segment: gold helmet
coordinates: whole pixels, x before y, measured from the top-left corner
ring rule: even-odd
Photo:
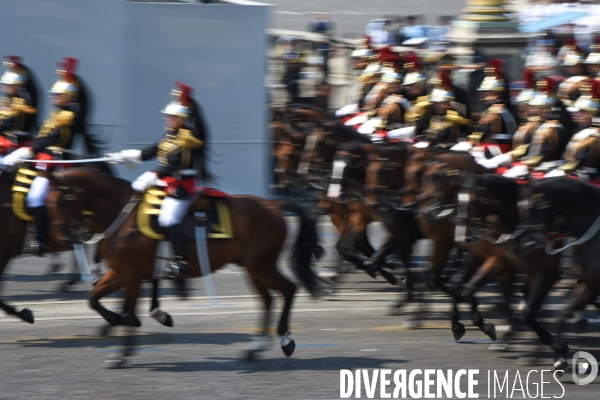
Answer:
[[[422,72],[420,64],[417,55],[411,52],[405,56],[405,62],[404,66],[407,72],[402,83],[403,87],[417,83],[426,82],[426,75]]]
[[[591,82],[591,85],[588,84],[581,88],[584,94],[575,101],[572,106],[568,108],[568,111],[572,113],[582,111],[589,112],[595,114],[599,111],[600,107],[600,81],[596,79]]]
[[[432,90],[429,97],[429,100],[434,103],[439,102],[449,102],[454,100],[454,95],[452,85],[450,78],[450,70],[442,70],[440,73],[440,80],[439,85]]]
[[[585,57],[582,51],[576,44],[574,38],[570,38],[565,41],[565,48],[570,51],[564,57],[562,62],[562,66],[573,66],[581,64],[585,61]]]
[[[538,89],[536,93],[529,102],[529,106],[546,107],[552,107],[558,104],[560,101],[556,95],[556,90],[563,78],[555,76],[549,76],[544,80],[538,81],[537,89]]]
[[[21,61],[20,57],[14,56],[5,57],[4,65],[6,69],[4,73],[0,78],[0,83],[4,85],[17,85],[17,86],[25,84],[27,80],[27,77],[21,73]]]
[[[188,117],[191,113],[189,107],[191,100],[191,94],[192,88],[188,86],[181,82],[176,81],[174,89],[171,92],[171,96],[173,97],[173,101],[166,105],[164,109],[161,112],[166,115],[176,116],[184,119]]]
[[[504,75],[502,69],[503,61],[499,59],[490,60],[490,67],[485,68],[486,76],[477,91],[490,91],[502,93],[506,88],[506,84],[504,80]]]
[[[77,67],[78,61],[76,58],[69,57],[65,57],[63,62],[58,64],[58,68],[56,72],[59,78],[53,85],[50,91],[51,94],[58,95],[63,94],[72,95],[78,93],[78,88],[76,83],[75,72]]]
[[[593,43],[590,47],[590,51],[591,50],[584,62],[586,64],[600,64],[600,36],[595,39],[594,45]]]
[[[525,103],[529,103],[536,94],[536,87],[535,72],[529,69],[525,69],[523,73],[524,89],[519,93],[515,99],[516,103],[522,104]]]

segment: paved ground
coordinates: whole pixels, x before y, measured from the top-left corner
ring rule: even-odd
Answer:
[[[69,276],[65,273],[47,275],[48,261],[29,257],[14,260],[5,276],[2,290],[3,298],[16,305],[32,309],[37,319],[33,327],[10,317],[0,318],[0,369],[0,399],[221,399],[339,399],[340,369],[379,368],[397,369],[436,368],[447,369],[478,368],[482,397],[487,397],[487,370],[509,371],[511,383],[518,369],[524,377],[531,369],[551,369],[552,362],[547,353],[533,367],[517,367],[516,360],[531,349],[527,334],[509,352],[498,353],[487,351],[490,341],[480,332],[470,327],[461,343],[454,343],[447,320],[448,300],[440,294],[428,294],[427,313],[410,306],[402,316],[388,316],[387,311],[400,294],[397,289],[360,273],[344,275],[334,295],[318,300],[312,299],[302,290],[294,306],[292,321],[293,336],[298,346],[292,358],[285,358],[274,339],[272,348],[263,354],[260,360],[249,363],[241,360],[244,349],[255,333],[260,316],[260,306],[248,284],[244,271],[237,267],[230,267],[214,276],[219,305],[212,305],[206,297],[201,281],[193,282],[192,298],[184,302],[175,298],[169,284],[164,283],[162,308],[175,318],[175,328],[164,328],[147,316],[148,300],[142,300],[139,311],[143,324],[137,335],[140,347],[127,370],[108,370],[102,368],[103,361],[118,350],[121,331],[108,338],[98,337],[98,331],[104,324],[83,300],[90,287],[84,283],[76,285],[68,292],[56,292],[57,287]],[[572,385],[570,375],[563,378],[567,399],[597,398],[600,392],[600,380],[586,387]],[[598,356],[598,320],[593,320],[588,333],[571,339],[573,350],[585,349]],[[501,314],[492,310],[496,292],[493,287],[481,296],[483,315],[502,328]],[[331,247],[335,239],[334,231],[322,221],[320,235],[330,254],[322,266],[336,264]],[[561,395],[561,387],[546,375],[545,395]],[[409,330],[404,323],[419,315],[423,329]],[[374,226],[371,232],[374,244],[378,244],[383,236],[380,227]],[[104,301],[111,308],[118,309],[120,301],[118,296]],[[550,323],[556,306],[548,305],[544,317]],[[560,288],[553,293],[558,298],[565,295]],[[539,382],[539,375],[533,374],[530,382]],[[426,243],[420,243],[419,252],[427,249]],[[274,308],[279,313],[279,301]]]

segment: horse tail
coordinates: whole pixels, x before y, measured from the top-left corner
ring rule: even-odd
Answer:
[[[300,220],[300,228],[296,242],[293,246],[292,251],[292,263],[293,269],[297,277],[312,295],[316,295],[319,286],[317,276],[312,268],[312,257],[314,253],[316,259],[320,258],[323,250],[318,243],[318,237],[316,231],[316,223],[315,219],[308,216],[305,210],[296,204],[286,202],[281,204],[283,210],[297,214]]]

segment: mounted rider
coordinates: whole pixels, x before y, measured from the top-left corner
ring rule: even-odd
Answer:
[[[517,125],[512,112],[512,105],[510,99],[507,82],[505,81],[502,69],[502,60],[490,60],[491,68],[486,68],[487,75],[478,89],[480,96],[480,100],[485,104],[487,108],[482,114],[477,125],[476,132],[472,136],[477,136],[476,141],[510,146],[513,136],[517,129]]]
[[[596,118],[600,109],[600,81],[594,80],[591,85],[587,85],[582,88],[583,95],[568,109],[573,115],[579,130],[571,139],[566,148],[564,156],[565,163],[547,174],[546,177],[573,174],[586,181],[591,180],[598,181],[600,164],[600,129]]]
[[[190,273],[181,223],[198,197],[197,178],[202,177],[206,179],[208,175],[204,166],[204,124],[199,109],[191,97],[191,88],[177,81],[177,88],[171,92],[174,98],[162,111],[165,116],[166,125],[164,137],[156,143],[141,150],[126,150],[110,155],[116,163],[125,161],[140,163],[155,157],[158,159],[158,168],[153,171],[145,172],[131,184],[134,189],[141,192],[152,186],[166,187],[167,196],[163,201],[158,219],[159,226],[165,228],[167,238],[172,242],[174,258],[171,264],[171,274],[173,278],[187,278]]]
[[[441,70],[439,80],[427,99],[420,99],[410,110],[406,116],[407,125],[412,124],[415,126],[416,134],[430,143],[434,145],[445,145],[456,143],[460,137],[465,137],[469,134],[470,126],[469,128],[470,120],[463,115],[455,106],[455,95],[450,77],[450,70]]]
[[[44,163],[43,160],[63,159],[65,149],[70,151],[75,134],[85,134],[85,119],[88,107],[88,98],[85,88],[75,73],[78,59],[67,57],[59,66],[57,73],[59,77],[50,90],[50,97],[54,108],[44,122],[38,134],[28,146],[20,148],[4,158],[4,164],[10,166],[21,160],[34,159],[41,161],[35,165],[39,172],[53,168],[51,164]],[[36,239],[31,245],[31,253],[42,256],[46,245],[46,235],[49,223],[46,201],[50,183],[46,177],[38,173],[32,183],[26,198],[27,207],[31,209],[34,217],[36,228]]]
[[[14,56],[10,56],[5,59],[4,64],[6,71],[0,79],[3,95],[0,106],[0,152],[4,155],[30,140],[36,126],[37,108],[37,90],[32,75],[26,66],[22,64],[20,57]]]

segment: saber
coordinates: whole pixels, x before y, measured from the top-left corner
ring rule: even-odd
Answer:
[[[18,160],[21,162],[37,163],[46,164],[71,164],[82,163],[103,162],[110,161],[113,159],[110,157],[103,157],[99,158],[84,159],[76,160],[33,160],[35,159],[27,160]]]
[[[207,221],[207,217],[205,212],[195,212],[194,215],[196,219],[196,224],[195,229],[197,253],[201,272],[202,273],[203,281],[211,305],[217,305],[219,304],[214,284],[212,277],[207,247],[207,235],[206,231]]]

